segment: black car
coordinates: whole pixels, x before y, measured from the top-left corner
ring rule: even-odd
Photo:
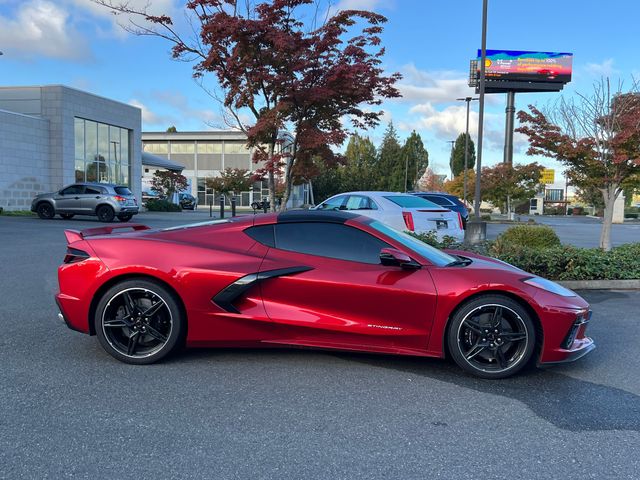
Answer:
[[[179,203],[182,209],[194,210],[197,204],[196,199],[193,195],[186,193],[180,193],[179,196]]]
[[[448,209],[456,212],[460,214],[463,222],[463,228],[466,228],[466,224],[469,218],[469,213],[467,209],[460,199],[454,195],[442,192],[411,192],[411,194],[421,197]]]

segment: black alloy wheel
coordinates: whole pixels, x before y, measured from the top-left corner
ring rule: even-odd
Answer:
[[[107,205],[103,205],[97,208],[96,214],[99,220],[103,222],[112,222],[115,216],[115,212],[114,212],[113,208]]]
[[[509,298],[497,295],[487,295],[478,298],[463,306],[453,317],[448,332],[448,344],[450,353],[457,364],[466,371],[482,378],[495,379],[511,376],[526,366],[532,357],[536,343],[536,331],[529,314],[520,304]]]
[[[74,217],[74,214],[65,213],[61,213],[63,214],[60,214],[60,217],[66,220],[70,219]]]
[[[42,219],[52,219],[55,215],[55,211],[53,207],[50,203],[46,202],[42,202],[37,206],[36,211],[38,215]]]
[[[185,329],[182,311],[174,294],[165,287],[153,281],[140,279],[126,280],[108,290],[99,302],[94,319],[95,330],[101,345],[110,355],[123,362],[134,364],[148,364],[156,362],[171,353],[182,340]]]
[[[118,215],[118,217],[119,221],[124,222],[128,222],[130,219],[131,221],[132,215],[130,214],[120,214],[122,215]]]

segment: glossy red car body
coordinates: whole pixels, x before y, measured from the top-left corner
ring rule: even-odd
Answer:
[[[563,362],[579,358],[595,346],[585,334],[586,323],[581,324],[570,345],[561,346],[579,317],[588,317],[589,306],[580,296],[562,297],[521,281],[532,276],[505,263],[465,252],[459,252],[474,261],[465,267],[436,266],[402,244],[372,228],[368,218],[342,213],[318,214],[312,221],[339,214],[345,224],[367,232],[408,255],[420,264],[422,268],[407,270],[392,266],[375,265],[293,252],[269,247],[249,236],[245,230],[253,226],[282,222],[285,217],[272,214],[242,217],[225,222],[152,231],[142,226],[122,226],[140,229],[126,233],[113,233],[114,227],[106,227],[82,232],[66,231],[70,252],[86,252],[85,260],[62,264],[59,269],[60,290],[56,298],[67,325],[77,331],[94,334],[93,318],[98,300],[106,289],[125,278],[148,277],[161,281],[177,294],[183,305],[188,327],[186,341],[187,347],[273,347],[286,345],[421,356],[444,357],[447,324],[458,307],[468,299],[491,292],[509,296],[524,306],[534,319],[542,340],[536,353],[539,363]],[[257,280],[228,303],[220,301],[226,290],[248,279]],[[258,278],[261,273],[301,267],[307,269],[266,279]],[[293,222],[310,214],[294,213],[285,218]]]

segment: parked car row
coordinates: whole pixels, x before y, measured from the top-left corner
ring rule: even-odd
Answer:
[[[393,192],[362,191],[338,194],[326,200],[313,209],[318,210],[334,210],[355,211],[359,214],[376,219],[398,230],[406,230],[418,233],[436,232],[439,239],[447,235],[459,240],[464,239],[464,229],[469,214],[461,203],[462,209],[444,194],[440,194],[439,201],[445,200],[450,203],[446,208],[425,197],[430,194],[417,193],[409,194]]]

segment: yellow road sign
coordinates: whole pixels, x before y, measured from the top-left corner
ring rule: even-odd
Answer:
[[[544,169],[541,174],[540,181],[540,183],[545,184],[551,184],[555,183],[555,170],[553,169]]]

